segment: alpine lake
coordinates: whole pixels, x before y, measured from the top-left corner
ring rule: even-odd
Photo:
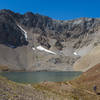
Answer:
[[[5,77],[10,80],[21,83],[38,83],[48,81],[57,82],[61,82],[71,80],[81,75],[82,73],[83,72],[69,71],[53,72],[51,71],[49,72],[45,71],[42,71],[38,72],[0,72],[0,75]]]

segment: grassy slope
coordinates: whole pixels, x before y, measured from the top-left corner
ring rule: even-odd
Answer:
[[[78,86],[79,87],[83,88],[84,90],[84,88],[92,92],[93,92],[93,87],[95,84],[98,88],[98,92],[100,92],[100,64],[95,65],[93,68],[90,69],[78,78],[77,79],[72,81],[72,83]]]
[[[60,94],[52,92],[53,91],[47,91],[46,89],[42,89],[42,86],[41,89],[38,89],[34,84],[33,86],[29,84],[21,84],[10,81],[5,78],[0,76],[0,100],[68,100],[67,97],[64,96],[64,97]]]
[[[91,69],[86,72],[78,78],[77,78],[74,80],[67,82],[57,82],[59,83],[51,82],[46,82],[38,84],[31,84],[33,85],[27,84],[21,84],[10,81],[5,78],[1,77],[0,78],[0,100],[100,100],[100,96],[95,93],[94,94],[93,87],[95,85],[97,85],[97,91],[99,94],[100,90],[100,64],[98,64]]]
[[[100,93],[100,64],[95,65],[93,68],[92,68],[86,72],[84,73],[79,77],[74,80],[68,82],[64,82],[54,83],[46,82],[42,84],[42,83],[35,86],[38,88],[43,89],[57,93],[61,94],[61,95],[70,97],[74,99],[75,100],[100,100],[100,95],[97,95],[93,90],[94,85],[98,86],[97,87],[97,93]]]
[[[97,98],[93,99],[90,100],[100,100],[100,95],[96,95],[96,94],[93,90],[93,88],[96,84],[97,88],[97,93],[100,93],[100,64],[95,65],[94,67],[90,69],[78,78],[70,82],[71,84],[77,88],[79,88],[83,90],[88,93],[90,93],[90,94],[95,96]]]

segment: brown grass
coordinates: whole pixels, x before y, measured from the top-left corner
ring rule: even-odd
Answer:
[[[8,66],[0,66],[0,70],[3,71],[9,71],[9,70]]]
[[[8,100],[10,98],[12,100],[16,100],[20,97],[22,97],[23,100],[26,100],[26,95],[29,99],[30,98],[33,100],[100,100],[100,95],[97,95],[93,90],[93,86],[96,85],[97,87],[97,91],[99,94],[100,90],[100,64],[98,64],[86,72],[82,74],[79,78],[77,78],[74,80],[66,82],[45,82],[37,84],[28,85],[16,83],[8,80],[4,78],[0,77],[0,90],[1,96],[0,100],[4,100],[6,99]],[[21,100],[20,98],[19,100]],[[32,99],[33,98],[35,99]]]
[[[98,86],[97,87],[97,91],[100,92],[100,64],[98,64],[96,65],[90,69],[86,72],[82,73],[84,74],[82,75],[78,78],[77,79],[72,81],[71,83],[77,85],[75,86],[80,87],[88,90],[94,92],[93,89],[94,85]]]

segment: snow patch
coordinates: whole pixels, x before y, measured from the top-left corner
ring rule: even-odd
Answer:
[[[33,46],[32,49],[32,50],[36,50]]]
[[[77,56],[78,55],[75,51],[73,54]]]
[[[41,46],[38,46],[37,48],[38,50],[43,51],[56,55],[56,53],[52,51],[48,50]]]
[[[27,33],[19,24],[18,26],[24,33],[25,38],[27,41],[28,35],[27,37]]]

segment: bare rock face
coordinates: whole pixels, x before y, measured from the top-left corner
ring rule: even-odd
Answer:
[[[2,54],[2,57],[0,63],[3,66],[11,66],[11,69],[26,70],[34,71],[35,70],[62,70],[64,71],[73,70],[73,66],[72,68],[74,62],[82,56],[79,55],[75,52],[85,47],[88,47],[91,43],[91,46],[94,42],[96,44],[100,44],[99,39],[94,39],[99,36],[97,35],[100,33],[96,33],[99,29],[100,23],[100,19],[92,18],[81,18],[73,20],[67,21],[58,20],[54,20],[51,18],[30,12],[28,12],[24,14],[15,13],[9,10],[3,9],[4,10],[0,10],[0,47],[4,46],[8,48],[0,51],[0,54]],[[41,46],[48,50],[49,50],[55,53],[54,55],[46,52],[42,50],[37,50],[37,46]],[[7,53],[11,54],[11,57],[7,55],[9,54]],[[11,48],[13,49],[9,51],[10,47]],[[3,54],[5,55],[3,58]],[[88,52],[84,51],[86,52],[85,54]]]
[[[25,38],[20,29],[17,25],[13,17],[11,16],[12,12],[9,12],[5,10],[1,10],[0,13],[0,43],[2,43],[6,45],[12,45],[16,47],[17,46],[27,45],[28,43],[25,39]]]
[[[57,49],[62,50],[63,49],[63,45],[58,41],[56,41],[55,46]]]
[[[47,36],[40,35],[38,38],[38,44],[39,42],[41,46],[42,45],[49,49],[51,46],[49,43],[49,41],[47,37]]]

